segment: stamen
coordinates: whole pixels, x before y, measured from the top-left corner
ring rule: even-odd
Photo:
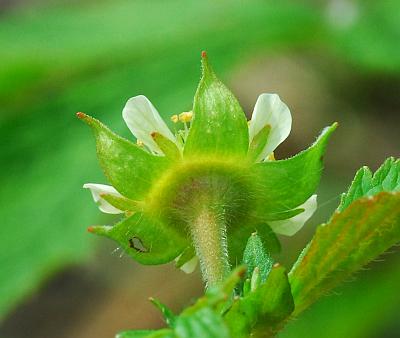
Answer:
[[[193,112],[191,111],[187,112],[184,112],[180,114],[179,115],[179,120],[182,122],[187,123],[191,121],[193,116]]]
[[[137,140],[136,144],[137,142],[137,146],[142,147],[144,147],[144,145],[143,141],[139,140]]]
[[[179,118],[177,114],[175,114],[171,116],[171,121],[174,123],[178,123],[179,119]]]

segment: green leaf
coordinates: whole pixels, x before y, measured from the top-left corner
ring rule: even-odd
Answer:
[[[251,292],[245,297],[236,299],[231,308],[226,314],[224,318],[230,330],[232,337],[249,337],[250,334],[255,337],[273,337],[293,311],[294,309],[294,304],[285,268],[276,264],[272,269],[265,283],[261,284],[256,290]]]
[[[400,241],[400,193],[382,192],[376,195],[359,199],[349,205],[344,211],[335,213],[329,222],[318,227],[317,231],[312,240],[300,256],[290,273],[290,279],[296,306],[296,314],[301,312],[320,297],[335,287],[369,262]]]
[[[261,238],[259,237],[257,233],[253,233],[249,238],[243,255],[243,262],[247,267],[246,274],[247,278],[251,278],[254,269],[257,267],[259,268],[261,281],[263,283],[266,279],[272,268],[273,264],[273,260],[269,253],[265,251]]]
[[[229,90],[216,76],[208,62],[206,54],[202,52],[202,63],[203,73],[194,100],[193,112],[194,114],[189,133],[184,149],[185,156],[190,155],[214,154],[218,156],[225,155],[245,156],[247,152],[249,144],[247,121],[246,117],[239,103],[235,97]]]
[[[93,129],[96,139],[97,155],[101,166],[109,182],[122,194],[131,199],[141,199],[148,191],[153,183],[169,165],[169,160],[165,157],[152,155],[131,142],[119,136],[114,133],[99,121],[83,113],[78,113],[78,117],[85,121]]]
[[[293,338],[297,337],[318,338],[324,337],[335,338],[344,338],[383,337],[378,333],[387,332],[388,327],[395,327],[398,322],[397,310],[400,302],[400,295],[398,291],[400,283],[400,256],[398,253],[386,258],[384,264],[377,262],[372,266],[379,265],[379,272],[373,268],[357,273],[357,278],[350,283],[344,283],[337,291],[340,295],[332,297],[322,297],[318,302],[301,314],[299,318],[289,322],[285,329],[278,337],[283,338]]]
[[[168,263],[179,255],[187,245],[187,241],[181,236],[177,234],[174,230],[169,227],[165,226],[162,222],[143,213],[136,213],[113,226],[93,226],[89,228],[90,232],[110,238],[117,242],[124,250],[128,254],[134,259],[140,263],[150,265]]]
[[[357,172],[348,192],[342,195],[341,202],[338,208],[338,211],[342,211],[350,205],[354,201],[365,196],[372,196],[383,191],[400,191],[400,159],[395,160],[393,157],[387,159],[373,176],[371,170],[367,167],[363,167]]]
[[[169,308],[158,300],[151,297],[150,300],[160,311],[161,312],[166,323],[169,327],[175,327],[176,316],[174,314]]]
[[[328,140],[337,126],[335,122],[333,125],[324,129],[313,145],[306,150],[286,160],[270,161],[254,164],[252,168],[255,180],[258,184],[258,190],[264,201],[257,212],[265,218],[274,218],[274,214],[293,209],[305,202],[315,191],[319,183],[323,167],[323,156],[325,152]]]
[[[179,338],[192,338],[196,337],[207,338],[230,338],[229,332],[221,316],[216,313],[209,307],[205,307],[193,313],[189,314],[183,314],[179,316],[176,322],[176,326],[175,330],[176,334]]]

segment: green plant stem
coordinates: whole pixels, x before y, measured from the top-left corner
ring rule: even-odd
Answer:
[[[210,208],[204,207],[198,212],[191,225],[191,232],[197,256],[199,257],[202,275],[207,287],[211,287],[217,285],[223,281],[225,277],[229,274],[230,270],[228,255],[226,231],[226,225],[223,217],[218,216],[218,214]]]

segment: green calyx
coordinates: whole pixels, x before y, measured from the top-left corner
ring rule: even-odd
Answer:
[[[193,214],[203,209],[204,205],[208,205],[213,208],[224,208],[224,213],[228,223],[233,224],[244,221],[244,217],[248,216],[249,209],[248,204],[254,204],[255,186],[254,181],[249,174],[249,169],[246,163],[240,163],[227,159],[204,158],[190,161],[180,161],[167,170],[150,191],[145,201],[146,209],[149,212],[156,211],[165,219],[169,219],[174,220],[178,219],[185,220],[191,219]]]
[[[113,239],[134,259],[144,264],[162,264],[177,258],[179,267],[192,259],[194,252],[199,258],[204,278],[209,286],[220,284],[235,264],[241,260],[247,238],[255,231],[269,251],[279,250],[279,243],[273,230],[273,222],[289,219],[304,212],[302,205],[314,192],[319,182],[323,166],[322,159],[329,139],[337,124],[327,128],[310,148],[291,158],[277,161],[271,160],[255,163],[265,147],[277,134],[273,129],[278,127],[267,122],[251,140],[246,117],[236,98],[216,76],[208,62],[207,56],[202,54],[203,75],[194,99],[193,111],[183,119],[185,131],[178,131],[174,138],[171,132],[165,132],[166,126],[160,117],[154,117],[154,107],[142,100],[138,107],[124,108],[124,118],[132,132],[150,137],[153,144],[136,144],[115,134],[99,121],[82,113],[77,115],[94,130],[98,158],[105,175],[117,192],[100,194],[103,201],[127,217],[113,226],[97,226],[89,228],[91,232]],[[151,112],[140,121],[138,115],[151,108]],[[138,131],[139,126],[143,126],[143,130]]]

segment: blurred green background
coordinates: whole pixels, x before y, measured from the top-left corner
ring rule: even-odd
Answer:
[[[126,137],[132,138],[121,117],[122,108],[129,97],[141,94],[148,96],[164,117],[190,109],[200,73],[200,50],[207,50],[215,69],[238,97],[246,112],[250,115],[257,96],[263,92],[277,92],[292,110],[293,124],[291,136],[278,150],[277,157],[289,156],[309,145],[321,128],[336,120],[340,125],[326,157],[326,168],[319,193],[319,210],[307,226],[294,238],[282,238],[285,250],[275,258],[290,267],[297,255],[311,237],[315,226],[326,219],[338,204],[339,195],[350,182],[357,168],[366,164],[375,169],[388,156],[400,157],[400,0],[361,1],[341,0],[319,1],[186,1],[180,0],[130,1],[126,0],[46,1],[0,1],[0,320],[0,336],[6,338],[35,337],[110,337],[121,329],[159,327],[163,324],[158,313],[147,301],[148,296],[157,297],[178,311],[203,291],[199,274],[186,275],[170,265],[159,267],[143,267],[123,256],[112,242],[86,234],[87,225],[113,223],[116,219],[102,215],[92,201],[89,192],[80,188],[87,182],[106,183],[96,161],[93,137],[86,126],[76,120],[74,113],[79,110],[92,114]],[[312,337],[400,337],[400,250],[393,248],[393,253],[372,264],[332,295],[328,295],[300,318],[290,323],[282,338]]]

